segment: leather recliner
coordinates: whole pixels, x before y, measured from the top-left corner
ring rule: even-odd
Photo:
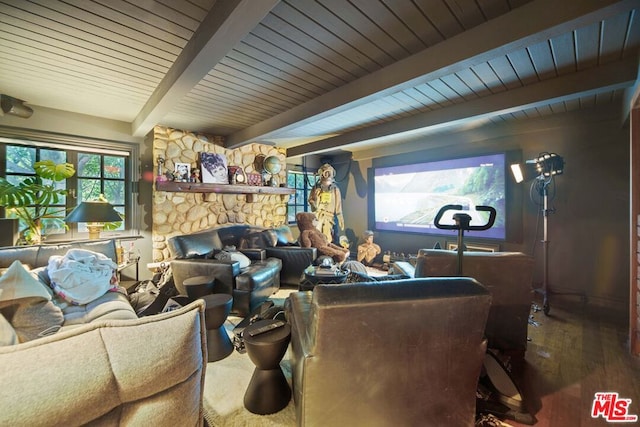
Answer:
[[[171,263],[172,273],[176,287],[181,294],[187,294],[183,284],[184,280],[196,276],[211,276],[215,278],[212,292],[230,294],[233,298],[232,313],[244,318],[280,288],[280,272],[283,264],[280,259],[266,256],[265,251],[257,244],[253,247],[247,247],[254,237],[264,238],[260,235],[263,229],[247,226],[239,225],[215,228],[194,233],[170,237],[167,241],[172,258]],[[233,246],[252,261],[248,267],[241,268],[238,261],[227,259],[214,259],[218,253],[229,246]]]
[[[318,285],[311,291],[292,293],[286,303],[286,313],[291,326],[291,341],[290,358],[292,366],[293,393],[298,426],[340,426],[351,425],[384,426],[395,425],[474,426],[477,384],[486,350],[484,329],[491,302],[489,291],[472,278],[427,278],[334,285]]]
[[[213,228],[198,232],[169,238],[167,242],[172,258],[183,258],[199,257],[213,250],[219,250],[227,246],[234,246],[253,259],[257,257],[246,253],[250,249],[263,249],[265,258],[279,258],[282,262],[280,273],[280,286],[297,287],[305,268],[312,264],[317,256],[317,248],[306,248],[300,247],[294,238],[289,227],[285,225],[280,227],[268,228],[246,225],[232,225]]]
[[[216,277],[215,293],[231,293],[234,298],[232,312],[243,317],[252,311],[283,285],[297,288],[304,270],[316,259],[317,253],[316,248],[303,248],[298,245],[288,226],[268,228],[246,225],[232,225],[213,228],[194,233],[170,237],[167,241],[172,259],[172,269],[176,285],[179,291],[183,293],[182,283],[185,278],[203,275],[212,275]],[[253,263],[248,268],[240,270],[239,266],[227,261],[209,260],[202,259],[211,256],[228,246],[233,246],[251,259]]]

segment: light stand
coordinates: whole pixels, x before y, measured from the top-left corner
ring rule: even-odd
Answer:
[[[543,220],[543,281],[541,290],[543,295],[543,310],[545,315],[548,315],[550,310],[548,281],[549,271],[549,249],[548,218],[551,211],[549,207],[549,185],[553,183],[556,175],[563,174],[564,165],[564,161],[562,157],[554,153],[541,153],[536,159],[526,161],[524,165],[511,165],[513,174],[517,183],[523,182],[533,176],[532,165],[535,165],[535,172],[538,175],[532,185],[532,190],[535,186],[543,200],[542,208]]]
[[[541,153],[536,160],[536,169],[540,175],[539,178],[542,183],[543,209],[543,284],[542,288],[543,296],[543,313],[548,316],[550,310],[548,280],[548,263],[549,250],[548,227],[548,218],[550,210],[548,205],[549,197],[548,186],[553,181],[555,176],[563,173],[564,165],[564,159],[555,153]]]
[[[543,250],[543,281],[542,285],[543,305],[543,310],[546,316],[548,315],[550,310],[548,286],[549,256],[548,220],[550,212],[548,203],[549,199],[549,193],[548,188],[551,182],[551,180],[550,180],[541,177],[537,178],[537,183],[540,187],[539,190],[542,195],[543,199],[542,214],[543,212],[543,238],[542,242]]]

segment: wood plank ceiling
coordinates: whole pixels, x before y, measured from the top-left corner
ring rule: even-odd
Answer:
[[[36,110],[39,106],[130,122],[132,135],[143,136],[156,124],[225,136],[227,146],[233,147],[255,141],[274,143],[295,156],[341,148],[351,151],[371,151],[381,144],[398,144],[419,139],[431,132],[490,121],[520,120],[607,104],[618,109],[637,78],[640,31],[636,14],[640,1],[587,0],[575,1],[535,0],[195,0],[0,0],[0,92],[25,100]]]

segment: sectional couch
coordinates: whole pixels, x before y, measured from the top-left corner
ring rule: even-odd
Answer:
[[[185,425],[203,426],[202,391],[207,360],[203,302],[199,300],[178,310],[138,319],[125,294],[110,291],[89,304],[64,307],[62,328],[53,334],[12,345],[0,346],[0,425],[15,426],[80,425],[147,425],[164,426]],[[115,260],[115,243],[110,240],[66,244],[0,248],[0,269],[8,268],[16,260],[36,271],[41,280],[47,280],[45,266],[51,255],[62,255],[72,248],[82,248],[102,253]],[[4,308],[11,307],[11,301],[4,298]]]
[[[73,243],[20,246],[0,248],[0,269],[6,269],[16,260],[38,273],[39,278],[48,285],[49,281],[46,269],[49,258],[53,255],[64,255],[72,248],[84,249],[104,254],[113,260],[117,259],[115,242],[110,239],[101,240],[83,241]],[[127,296],[121,293],[110,292],[86,305],[68,305],[63,308],[64,320],[62,330],[99,320],[116,320],[137,319],[137,315],[129,303]]]

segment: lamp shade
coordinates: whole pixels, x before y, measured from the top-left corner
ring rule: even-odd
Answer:
[[[65,222],[75,223],[80,222],[98,222],[102,223],[107,222],[115,222],[122,221],[121,217],[110,203],[98,201],[83,201],[65,218]]]

